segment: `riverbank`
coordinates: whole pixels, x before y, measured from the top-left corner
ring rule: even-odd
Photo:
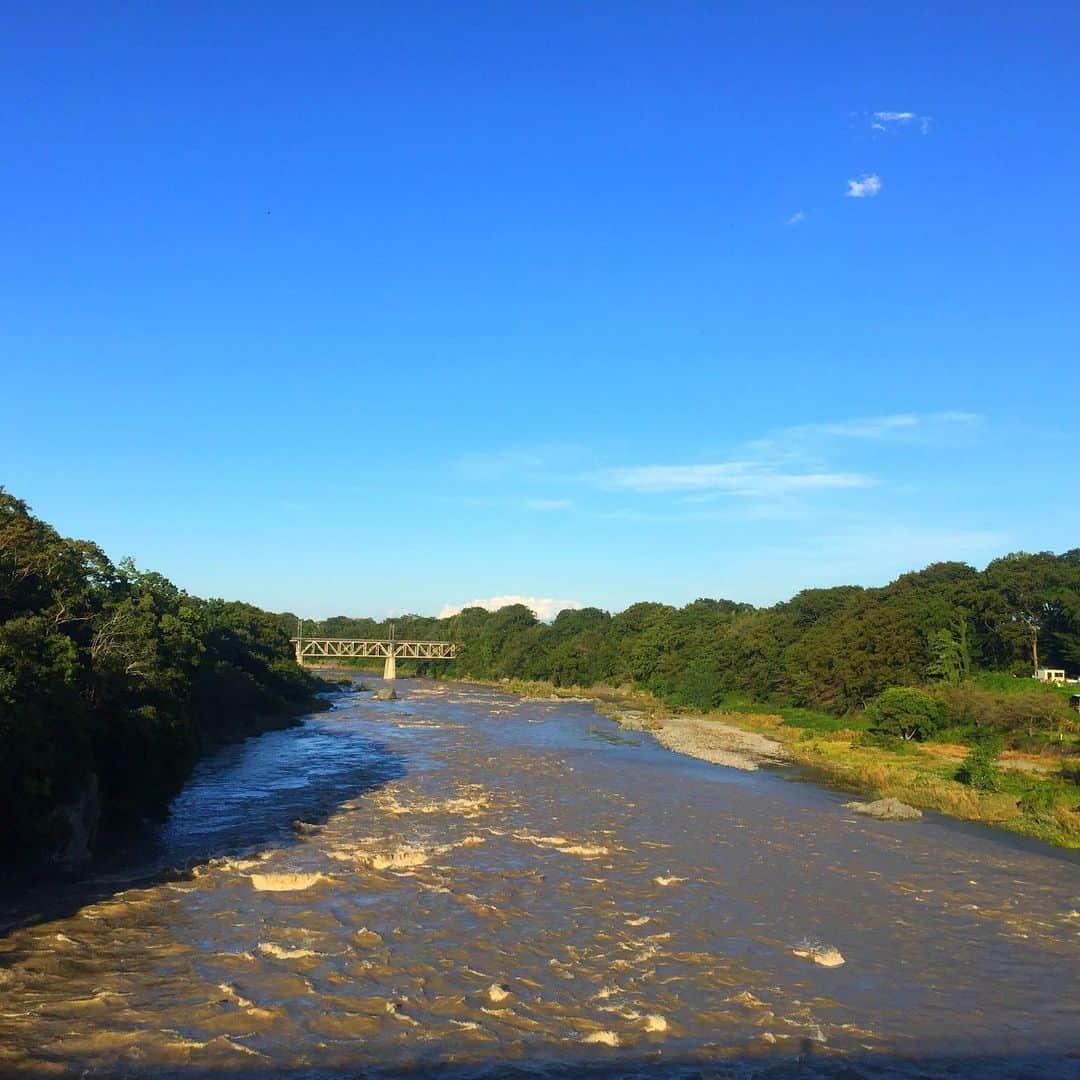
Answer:
[[[462,680],[493,687],[525,698],[585,700],[593,702],[598,712],[628,729],[646,731],[669,750],[741,770],[788,763],[803,767],[820,783],[872,799],[895,798],[915,807],[998,827],[1066,848],[1080,849],[1080,789],[1052,773],[1060,764],[1033,755],[1005,754],[999,759],[1000,781],[997,791],[980,791],[957,781],[954,776],[970,747],[944,743],[898,743],[895,748],[862,744],[859,731],[839,726],[834,730],[821,730],[791,722],[775,711],[724,710],[694,715],[674,712],[646,692],[624,687],[557,687],[547,682]]]

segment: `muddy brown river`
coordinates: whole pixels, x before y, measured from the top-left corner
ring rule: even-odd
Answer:
[[[225,751],[201,764],[146,857],[155,883],[117,891],[125,877],[101,871],[84,886],[83,899],[0,938],[0,1074],[105,1076],[424,1075],[438,1069],[464,1075],[1080,1077],[1080,865],[1067,854],[935,817],[912,823],[853,818],[841,805],[846,797],[776,771],[744,773],[679,756],[598,716],[587,703],[524,701],[478,688],[403,679],[396,702],[345,693],[333,711]]]

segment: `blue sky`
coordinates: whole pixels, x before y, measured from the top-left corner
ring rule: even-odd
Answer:
[[[683,603],[702,595],[768,603],[815,584],[879,583],[940,558],[983,563],[1009,550],[1063,550],[1080,544],[1077,210],[1080,9],[1075,5],[914,5],[564,4],[404,4],[9,4],[0,37],[0,482],[67,534],[91,538],[190,589],[313,616],[437,611],[473,600],[514,595],[619,608],[641,598]]]

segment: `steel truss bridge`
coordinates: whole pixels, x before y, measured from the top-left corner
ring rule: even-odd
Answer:
[[[391,680],[396,678],[396,659],[439,660],[454,660],[457,654],[457,644],[443,641],[400,641],[392,638],[384,640],[317,637],[308,638],[298,637],[291,640],[295,648],[296,662],[302,666],[325,666],[326,662],[335,659],[370,658],[384,659],[384,679]]]

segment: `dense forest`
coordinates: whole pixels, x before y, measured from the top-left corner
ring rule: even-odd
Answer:
[[[163,812],[201,754],[209,746],[256,731],[312,706],[319,681],[296,665],[283,619],[246,604],[190,597],[159,574],[138,571],[129,560],[115,566],[95,543],[62,538],[52,527],[33,516],[26,505],[0,488],[0,864],[27,862],[48,855],[74,860],[87,856],[97,833],[127,827]]]
[[[1014,554],[995,560],[980,572],[963,563],[937,563],[877,589],[848,586],[805,590],[788,601],[762,609],[726,600],[699,599],[681,608],[658,603],[638,603],[615,615],[593,608],[562,611],[551,624],[541,623],[524,605],[508,606],[494,613],[475,607],[443,620],[409,615],[394,620],[398,638],[450,639],[464,646],[453,665],[430,665],[430,672],[486,678],[514,677],[547,680],[559,685],[635,684],[672,706],[711,710],[732,698],[815,707],[839,715],[863,708],[889,686],[958,686],[980,671],[1029,677],[1037,666],[1063,668],[1071,675],[1080,674],[1080,548],[1065,553]],[[304,627],[306,633],[345,637],[385,637],[389,624],[336,616]]]

